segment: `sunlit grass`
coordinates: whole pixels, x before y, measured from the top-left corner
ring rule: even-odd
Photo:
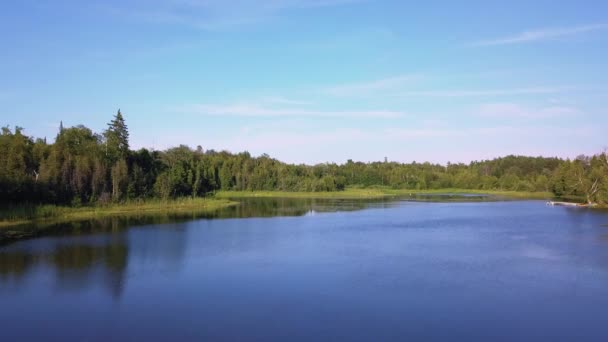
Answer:
[[[218,191],[213,198],[183,198],[168,200],[153,199],[149,200],[136,200],[102,206],[95,206],[73,207],[50,205],[15,205],[0,209],[0,227],[6,227],[25,224],[33,222],[78,220],[111,216],[168,214],[179,213],[200,213],[211,212],[237,203],[229,199],[250,198],[298,198],[321,199],[374,199],[401,196],[428,194],[484,194],[507,198],[520,199],[549,199],[553,197],[550,192],[505,191],[493,190],[447,189],[420,190],[402,189],[395,189],[377,186],[368,188],[348,188],[344,191],[324,192],[251,191]]]
[[[374,189],[347,189],[343,191],[323,192],[299,192],[277,191],[220,191],[215,194],[215,198],[231,198],[235,199],[242,198],[260,197],[273,198],[326,198],[345,199],[358,198],[365,199],[382,198],[390,195],[380,190]]]
[[[357,199],[372,199],[396,196],[403,196],[419,194],[484,194],[504,197],[508,198],[529,199],[549,199],[553,197],[550,192],[501,191],[497,190],[483,190],[455,189],[451,188],[447,189],[420,190],[402,189],[394,189],[386,187],[373,187],[371,188],[348,188],[344,191],[324,192],[298,192],[276,191],[220,191],[215,194],[215,198],[230,198],[234,199],[243,198],[261,197],[274,198],[312,198]]]
[[[11,206],[0,209],[0,227],[14,226],[28,223],[36,221],[42,221],[77,220],[110,216],[133,215],[147,215],[162,214],[185,213],[199,213],[210,212],[236,204],[235,202],[224,199],[204,198],[179,198],[181,199],[163,200],[140,200],[102,206],[69,207],[52,205],[29,205]]]

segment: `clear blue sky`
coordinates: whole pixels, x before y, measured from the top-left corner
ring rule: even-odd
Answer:
[[[101,1],[23,0],[3,2],[0,6],[0,86],[1,124],[25,126],[27,135],[54,138],[60,119],[67,126],[83,124],[99,132],[120,107],[131,130],[131,146],[161,149],[182,143],[209,149],[266,153],[285,161],[313,163],[331,161],[361,160],[432,161],[467,161],[511,154],[572,157],[599,152],[608,145],[608,1],[393,1],[339,0],[107,0]]]

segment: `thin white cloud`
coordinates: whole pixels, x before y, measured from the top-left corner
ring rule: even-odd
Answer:
[[[513,141],[517,141],[518,138],[529,137],[536,137],[559,136],[564,138],[569,137],[587,136],[588,128],[586,127],[579,128],[565,127],[553,127],[548,125],[536,126],[524,126],[504,125],[506,126],[486,127],[477,128],[475,129],[471,129],[471,132],[482,136],[493,137],[505,136],[514,137]]]
[[[525,31],[513,36],[481,41],[474,43],[475,46],[484,46],[501,45],[525,43],[555,39],[557,38],[601,30],[608,29],[608,24],[604,23],[599,24],[595,24],[571,27],[555,28],[551,28]]]
[[[367,82],[344,84],[331,87],[325,89],[324,93],[335,96],[356,96],[365,95],[381,91],[393,90],[396,88],[401,88],[404,86],[422,78],[420,75],[400,75],[396,76]]]
[[[346,143],[350,143],[366,139],[373,137],[369,133],[359,129],[349,128],[344,128],[331,131],[316,132],[312,133],[307,132],[287,131],[267,131],[263,132],[257,131],[249,131],[243,132],[238,136],[221,143],[228,146],[233,150],[237,151],[246,148],[262,152],[279,148],[281,150],[288,149],[293,151],[293,148],[311,147],[320,148],[329,144]]]
[[[461,137],[465,137],[469,133],[464,130],[459,130],[440,128],[389,128],[384,131],[383,136],[388,139],[395,140],[409,140],[413,139],[436,138]]]
[[[313,103],[309,101],[296,100],[279,96],[268,96],[261,98],[260,102],[268,104],[281,105],[312,105]]]
[[[517,138],[542,137],[557,137],[564,138],[571,137],[588,136],[594,132],[594,128],[589,126],[577,127],[556,127],[544,125],[542,126],[525,126],[500,125],[496,126],[489,126],[462,128],[458,129],[450,128],[428,128],[424,129],[414,128],[390,128],[385,130],[382,137],[395,140],[407,140],[429,138],[449,138],[466,137],[467,139],[488,138],[499,136],[507,136],[513,138],[512,141],[517,141]]]
[[[548,94],[559,93],[565,90],[567,88],[551,87],[529,87],[527,88],[497,89],[489,90],[439,90],[407,91],[398,93],[392,96],[395,97],[469,97],[492,96],[524,95],[539,94]]]
[[[173,112],[210,116],[229,116],[252,117],[294,117],[335,118],[397,118],[405,116],[405,113],[397,111],[379,110],[369,110],[363,111],[359,110],[351,111],[345,110],[337,111],[290,107],[286,108],[278,108],[256,104],[233,104],[221,105],[193,104],[168,109]]]
[[[563,106],[535,107],[524,106],[513,103],[493,103],[489,104],[484,104],[479,107],[478,112],[479,116],[498,118],[507,118],[511,119],[516,118],[539,119],[544,119],[568,116],[574,116],[582,114],[582,112],[575,108]]]
[[[546,94],[556,94],[568,90],[572,90],[573,87],[539,86],[501,89],[451,89],[411,90],[413,86],[420,83],[420,81],[428,81],[434,78],[427,75],[415,74],[409,75],[399,75],[391,77],[364,82],[359,82],[335,85],[330,87],[322,88],[320,93],[336,97],[357,97],[366,96],[398,98],[407,97],[472,97],[495,96],[523,95]]]

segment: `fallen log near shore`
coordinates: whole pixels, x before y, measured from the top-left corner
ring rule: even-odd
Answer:
[[[548,200],[547,205],[556,206],[563,206],[582,207],[592,207],[596,205],[592,203],[590,204],[580,203],[570,202],[550,201],[549,202]]]

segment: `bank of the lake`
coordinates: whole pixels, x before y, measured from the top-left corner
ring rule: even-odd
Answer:
[[[549,199],[553,197],[550,192],[505,191],[489,190],[455,189],[451,188],[427,190],[393,189],[386,187],[374,187],[372,188],[348,188],[344,191],[322,192],[255,191],[217,191],[212,198],[184,198],[169,200],[156,200],[136,201],[100,206],[90,206],[76,207],[49,205],[18,205],[0,209],[0,228],[50,221],[64,221],[126,215],[149,215],[173,213],[200,213],[209,212],[237,204],[238,198],[291,198],[314,199],[374,199],[414,195],[430,195],[449,194],[453,195],[470,194],[488,195],[505,198],[522,199]]]
[[[413,195],[422,195],[427,194],[431,195],[446,194],[452,194],[456,195],[463,194],[470,194],[489,195],[506,198],[523,199],[550,199],[554,196],[549,192],[504,191],[488,190],[452,189],[454,188],[426,190],[395,189],[380,187],[372,188],[348,188],[344,191],[324,192],[298,192],[276,191],[220,191],[215,193],[215,198],[220,199],[233,199],[257,197],[266,198],[301,198],[324,199],[328,198],[333,199],[372,199]]]
[[[137,216],[186,213],[207,213],[237,204],[238,203],[227,199],[211,198],[182,198],[170,200],[157,200],[137,201],[101,206],[93,206],[75,207],[47,205],[34,206],[30,205],[14,206],[0,209],[0,233],[5,228],[33,224],[93,219],[105,217],[124,216]]]
[[[311,199],[360,200],[368,200],[403,197],[415,197],[429,195],[460,197],[458,195],[487,195],[499,199],[551,199],[553,194],[546,192],[494,191],[462,189],[441,189],[427,190],[393,189],[386,187],[375,187],[371,188],[348,188],[344,191],[324,192],[253,191],[220,191],[208,198],[184,198],[169,200],[158,200],[136,201],[100,206],[94,206],[74,207],[49,205],[33,206],[21,205],[0,209],[0,240],[13,240],[31,236],[33,226],[40,230],[49,225],[65,222],[125,216],[149,216],[185,214],[200,215],[213,212],[239,203],[239,199],[260,198]],[[21,234],[27,230],[27,234]]]

